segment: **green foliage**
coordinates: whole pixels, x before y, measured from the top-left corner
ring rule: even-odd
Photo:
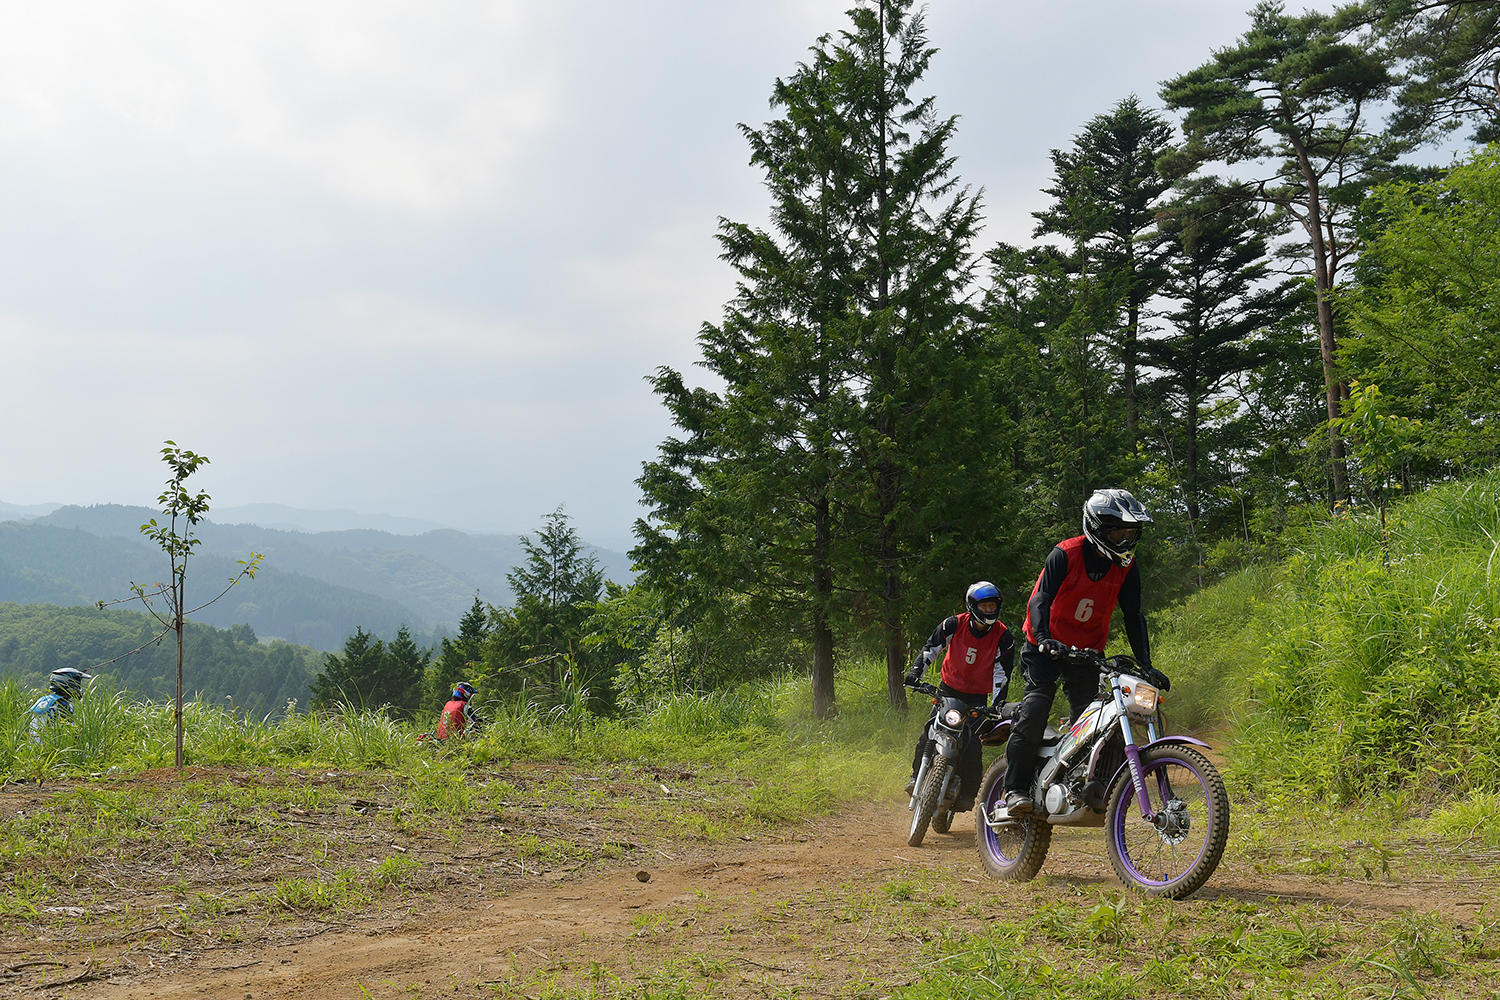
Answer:
[[[1496,542],[1500,537],[1500,472],[1471,481],[1446,484],[1395,506],[1389,519],[1390,564],[1381,563],[1379,522],[1371,515],[1347,513],[1311,529],[1281,575],[1275,596],[1259,615],[1266,653],[1250,678],[1254,710],[1244,716],[1234,744],[1240,780],[1262,786],[1290,785],[1348,799],[1414,783],[1428,797],[1500,789],[1500,594]]]
[[[158,701],[170,698],[174,689],[175,651],[168,643],[151,641],[162,629],[146,615],[129,610],[0,603],[0,677],[44,687],[46,674],[59,667],[73,667],[108,676],[115,688],[139,698]],[[191,690],[201,700],[220,703],[253,717],[281,712],[290,700],[307,701],[308,686],[321,657],[316,651],[281,641],[261,642],[247,625],[223,629],[190,622],[185,625],[185,657],[195,665]],[[121,658],[122,653],[139,647],[139,651]]]
[[[313,680],[310,707],[316,711],[325,711],[341,704],[374,709],[384,707],[403,718],[412,718],[417,711],[423,677],[432,655],[417,648],[407,628],[403,625],[389,645],[358,628],[346,642],[342,655],[326,654],[323,671]]]
[[[1360,284],[1340,296],[1352,333],[1340,354],[1353,375],[1371,387],[1378,385],[1389,415],[1421,421],[1422,436],[1395,449],[1386,444],[1387,434],[1374,439],[1374,478],[1421,482],[1492,467],[1500,457],[1500,425],[1492,418],[1500,409],[1500,288],[1500,147],[1491,147],[1455,165],[1443,178],[1422,184],[1396,184],[1374,191],[1366,211],[1374,230],[1360,267]],[[1374,429],[1367,418],[1348,417]]]

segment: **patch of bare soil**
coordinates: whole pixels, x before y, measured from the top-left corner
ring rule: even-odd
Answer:
[[[907,815],[899,802],[867,803],[781,831],[707,847],[656,847],[613,866],[507,873],[503,892],[467,891],[462,883],[446,887],[439,901],[408,909],[367,912],[326,925],[305,921],[267,927],[251,940],[206,945],[167,933],[148,948],[76,954],[64,938],[24,943],[2,934],[0,994],[113,998],[242,997],[249,999],[458,995],[540,996],[543,985],[607,991],[672,979],[685,971],[726,996],[842,996],[865,982],[909,982],[922,941],[1024,908],[1045,895],[1095,896],[1118,887],[1097,830],[1059,830],[1041,878],[1020,887],[987,880],[975,855],[972,815],[961,816],[952,835],[930,834],[920,850],[904,845]],[[1409,910],[1469,919],[1494,893],[1495,886],[1454,882],[1438,864],[1422,876],[1397,880],[1266,876],[1261,865],[1231,856],[1188,907],[1224,897],[1266,907],[1305,903],[1336,907],[1353,920],[1376,920]],[[912,877],[947,884],[965,906],[885,906]],[[454,863],[485,885],[487,857],[469,857],[459,844]]]

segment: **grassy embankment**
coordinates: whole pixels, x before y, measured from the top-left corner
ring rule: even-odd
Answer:
[[[831,933],[850,921],[898,945],[900,966],[846,987],[848,996],[1430,997],[1479,995],[1500,971],[1500,912],[1437,906],[1448,883],[1493,900],[1499,881],[1500,598],[1496,590],[1497,482],[1493,477],[1416,497],[1392,514],[1388,567],[1374,519],[1354,516],[1312,529],[1286,566],[1250,568],[1165,614],[1155,634],[1159,662],[1176,680],[1170,707],[1176,727],[1224,735],[1235,820],[1224,870],[1193,901],[1148,901],[1048,867],[1029,887],[955,882],[953,873],[896,866],[878,891],[853,894],[831,910],[825,895],[782,902],[777,921],[800,915],[801,934]],[[260,932],[268,921],[415,907],[456,882],[498,890],[516,874],[631,859],[665,844],[720,842],[869,796],[892,798],[904,775],[914,723],[886,711],[877,668],[866,665],[841,677],[839,719],[823,726],[805,719],[806,687],[796,682],[702,699],[676,698],[626,721],[519,709],[457,752],[418,752],[411,732],[374,714],[247,724],[197,705],[188,718],[191,771],[180,779],[155,772],[171,760],[170,714],[95,691],[73,722],[32,745],[18,725],[0,733],[0,772],[13,778],[68,777],[59,790],[0,825],[0,915],[22,935],[62,923],[115,940],[167,927],[176,940],[222,941]],[[725,975],[708,954],[649,970],[561,971],[488,988],[548,997],[726,995]],[[1433,887],[1433,904],[1351,914],[1337,888],[1381,896],[1410,883]],[[1,687],[0,719],[19,720],[34,694]],[[123,907],[117,890],[125,872],[137,891]],[[1329,889],[1276,894],[1282,885]],[[1255,891],[1218,892],[1232,880]]]

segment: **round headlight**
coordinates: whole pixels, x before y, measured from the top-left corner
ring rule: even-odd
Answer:
[[[962,724],[963,716],[961,712],[955,709],[950,709],[944,713],[943,722],[951,728],[956,728]]]

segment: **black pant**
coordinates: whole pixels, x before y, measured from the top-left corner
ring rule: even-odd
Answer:
[[[983,771],[982,756],[982,744],[970,727],[963,743],[959,765],[960,784],[955,807],[959,812],[971,808],[978,793]],[[939,706],[935,704],[929,718],[922,728],[916,745],[912,767],[912,775],[914,780],[923,759],[932,744],[931,727]],[[984,708],[988,703],[988,696],[984,694],[974,694],[957,691],[940,682],[938,689],[937,698],[953,697],[963,701],[972,708]]]
[[[1025,679],[1024,691],[1014,727],[1006,748],[1007,768],[1004,783],[1005,790],[1027,792],[1034,777],[1036,758],[1059,681],[1063,683],[1070,707],[1070,722],[1077,720],[1095,698],[1099,689],[1099,669],[1093,664],[1054,659],[1041,653],[1028,642],[1023,649],[1021,661]]]

